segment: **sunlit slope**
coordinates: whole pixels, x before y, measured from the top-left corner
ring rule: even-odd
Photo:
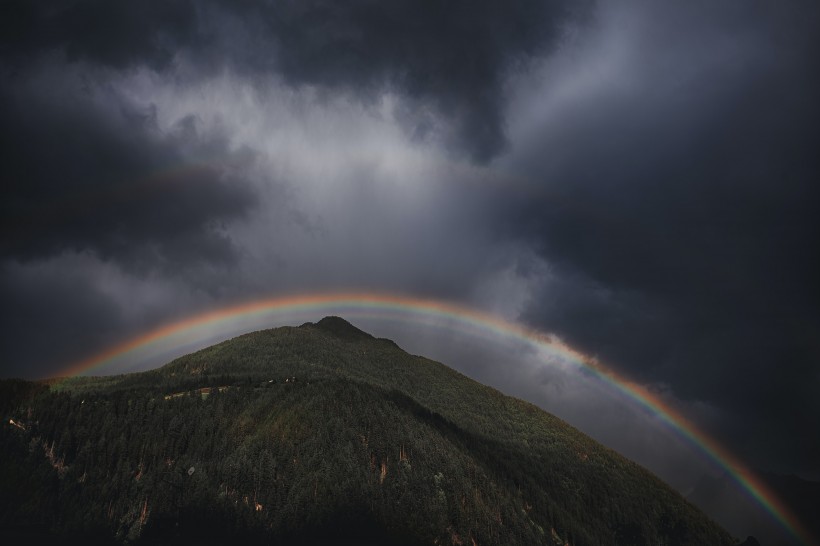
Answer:
[[[121,540],[206,540],[241,535],[250,540],[278,539],[295,542],[346,537],[423,544],[733,544],[732,538],[653,475],[534,406],[504,395],[431,360],[407,354],[390,341],[376,339],[336,317],[318,323],[247,334],[181,358],[156,371],[113,378],[71,380],[14,410],[27,429],[3,427],[4,438],[45,446],[12,460],[18,467],[31,467],[48,482],[48,506],[57,514],[46,523],[69,535],[81,529]],[[31,510],[3,504],[3,520],[33,518]],[[29,505],[47,512],[35,497]]]

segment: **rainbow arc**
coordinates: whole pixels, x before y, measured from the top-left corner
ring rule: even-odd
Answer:
[[[102,370],[124,356],[137,354],[163,341],[176,337],[189,340],[197,334],[250,322],[254,319],[288,315],[319,314],[352,312],[377,317],[381,314],[397,317],[431,319],[443,319],[480,334],[508,337],[533,344],[547,353],[574,364],[603,383],[649,411],[730,476],[736,484],[759,504],[791,534],[805,545],[814,543],[799,521],[773,492],[738,459],[725,448],[694,425],[688,418],[646,387],[624,377],[597,360],[571,347],[555,337],[485,312],[450,302],[390,294],[364,293],[320,293],[258,300],[202,313],[161,327],[120,344],[72,366],[62,375],[73,376]]]

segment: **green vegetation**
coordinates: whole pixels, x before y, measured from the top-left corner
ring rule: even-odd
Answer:
[[[0,386],[4,420],[0,433],[0,528],[37,530],[61,536],[125,543],[217,543],[230,537],[251,542],[337,543],[348,538],[364,543],[447,544],[614,544],[635,545],[734,544],[734,539],[653,475],[536,407],[482,385],[438,363],[406,353],[389,340],[376,339],[338,318],[329,317],[317,323],[247,334],[181,358],[155,371],[112,377],[71,379],[49,386],[6,380]]]

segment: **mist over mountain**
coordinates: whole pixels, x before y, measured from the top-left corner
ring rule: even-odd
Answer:
[[[102,543],[175,544],[232,541],[291,543],[355,544],[606,544],[731,545],[739,542],[657,477],[541,409],[482,385],[437,362],[405,352],[390,340],[376,338],[336,316],[317,322],[247,334],[191,354],[153,371],[117,376],[73,378],[46,383],[6,380],[1,383],[0,525],[5,537],[85,540]]]

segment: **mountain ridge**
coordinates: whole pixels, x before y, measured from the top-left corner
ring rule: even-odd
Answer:
[[[197,528],[210,530],[208,536],[239,535],[251,540],[399,539],[412,544],[598,544],[733,544],[738,542],[652,474],[537,407],[480,384],[438,362],[406,353],[390,340],[378,339],[338,317],[327,317],[319,322],[248,333],[177,359],[156,370],[123,376],[71,379],[21,399],[12,412],[26,430],[3,425],[4,440],[21,448],[7,462],[40,477],[47,493],[28,496],[29,505],[56,513],[49,527],[70,537],[90,526],[96,534],[116,542],[180,541]],[[0,504],[0,527],[12,520],[30,520],[37,510],[15,509],[6,497]]]

